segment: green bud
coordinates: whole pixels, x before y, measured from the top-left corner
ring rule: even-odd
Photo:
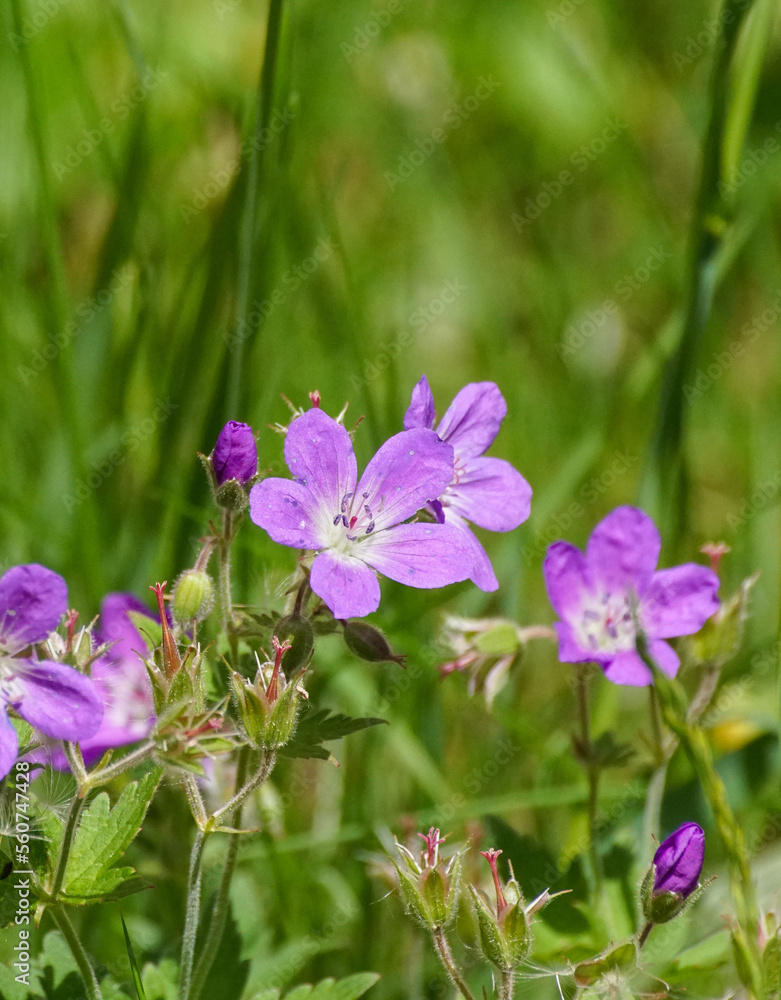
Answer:
[[[285,669],[288,675],[291,675],[306,665],[312,651],[314,643],[314,631],[309,621],[299,616],[290,615],[281,619],[274,629],[274,633],[281,643],[287,640],[292,644],[285,656]]]
[[[406,655],[393,653],[384,635],[376,628],[363,622],[343,622],[344,639],[349,649],[358,657],[368,662],[384,662],[388,661],[403,664]]]
[[[687,899],[677,892],[663,892],[652,896],[649,903],[646,914],[647,920],[655,925],[665,923],[679,915],[687,907]]]
[[[498,968],[506,971],[513,968],[512,960],[499,927],[497,919],[490,906],[484,899],[481,893],[470,884],[469,888],[473,898],[478,925],[481,948],[486,959]]]
[[[449,887],[446,879],[439,867],[425,869],[420,877],[420,888],[424,901],[430,925],[437,927],[442,927],[448,922],[449,912],[447,897]]]
[[[284,746],[290,739],[294,730],[301,691],[295,681],[284,686],[275,700],[270,700],[264,686],[264,680],[260,672],[253,683],[235,671],[231,677],[231,683],[242,726],[246,734],[248,742],[256,749],[274,750]]]
[[[184,627],[203,620],[211,611],[214,601],[214,589],[211,579],[205,571],[190,569],[181,574],[175,586],[173,598],[173,615],[178,624]]]
[[[417,877],[412,876],[406,871],[402,870],[396,861],[391,859],[398,877],[400,892],[407,911],[422,927],[429,927],[426,904],[420,891]]]
[[[479,652],[487,655],[502,656],[517,652],[521,646],[516,627],[508,623],[502,622],[486,631],[478,633],[474,641],[474,648]]]
[[[246,490],[243,484],[239,481],[235,479],[229,479],[220,486],[215,492],[215,501],[221,507],[236,512],[244,510],[248,505],[248,498]]]
[[[522,901],[511,906],[501,917],[501,929],[513,966],[519,965],[527,956],[531,946],[531,933],[528,919]]]

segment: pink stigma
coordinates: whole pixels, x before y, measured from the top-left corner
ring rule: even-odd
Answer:
[[[440,829],[431,827],[427,834],[420,833],[416,834],[425,842],[426,846],[423,853],[426,867],[434,868],[438,862],[438,848],[440,844],[444,843],[446,838],[440,838]]]
[[[497,860],[502,851],[491,848],[488,851],[480,852],[482,856],[486,858],[490,866],[495,888],[497,900],[497,915],[500,915],[507,905],[497,867]]]

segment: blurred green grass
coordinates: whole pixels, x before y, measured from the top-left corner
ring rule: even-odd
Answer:
[[[355,445],[363,462],[401,423],[411,387],[426,372],[441,411],[464,382],[492,378],[506,396],[510,412],[492,453],[516,463],[535,490],[531,520],[509,536],[485,536],[502,588],[488,596],[462,585],[441,594],[417,593],[386,582],[378,621],[421,668],[414,683],[391,704],[391,729],[356,736],[341,750],[342,769],[297,766],[308,782],[284,816],[289,830],[314,837],[297,852],[269,844],[263,871],[248,863],[240,884],[248,949],[311,936],[338,898],[352,915],[337,953],[300,961],[308,976],[372,967],[386,976],[376,995],[437,995],[428,958],[359,861],[360,850],[374,849],[373,826],[398,824],[405,812],[430,817],[459,789],[466,802],[452,822],[459,834],[472,804],[504,795],[504,815],[560,852],[582,835],[582,814],[564,802],[533,808],[542,789],[585,789],[569,750],[570,686],[550,647],[532,647],[490,717],[455,678],[440,685],[426,650],[443,608],[467,614],[508,614],[525,623],[552,620],[539,571],[546,542],[562,536],[582,545],[595,522],[618,503],[637,502],[658,417],[664,364],[677,344],[687,283],[687,241],[706,120],[712,3],[618,8],[604,0],[578,5],[489,1],[479,7],[414,0],[384,19],[389,4],[285,5],[268,135],[261,142],[249,299],[266,318],[244,338],[239,382],[231,374],[256,91],[265,40],[266,6],[248,0],[178,3],[15,0],[5,7],[0,65],[0,324],[3,567],[35,559],[64,574],[84,618],[96,613],[103,593],[172,579],[191,562],[212,511],[195,453],[209,451],[225,418],[245,419],[260,431],[261,464],[282,473],[281,440],[265,425],[288,418],[281,392],[301,406],[316,387],[330,413],[350,402],[349,418],[365,415]],[[746,648],[734,672],[775,641],[781,595],[779,534],[781,243],[780,47],[777,17],[739,167],[736,214],[710,322],[695,364],[704,387],[684,406],[691,498],[685,535],[663,550],[664,563],[694,559],[702,542],[724,539],[734,550],[724,563],[725,591],[760,568]],[[367,711],[397,684],[396,670],[355,665],[334,642],[326,644],[313,686],[316,696],[350,711]],[[236,581],[240,601],[278,604],[291,556],[247,523],[238,546]],[[133,900],[130,927],[152,954],[176,934],[185,851],[171,860],[155,902]],[[599,692],[599,726],[643,724],[645,703],[633,692],[604,687]],[[479,795],[463,789],[508,735],[521,747],[497,776],[483,775]],[[741,711],[777,720],[778,695],[768,677],[741,704]],[[691,796],[691,775],[681,761],[667,803],[672,821]],[[779,804],[770,778],[746,805],[751,825]],[[91,946],[121,955],[121,931],[91,920]],[[756,762],[751,744],[733,757],[733,790],[745,789]],[[185,812],[166,817],[159,806],[151,827],[181,842]]]

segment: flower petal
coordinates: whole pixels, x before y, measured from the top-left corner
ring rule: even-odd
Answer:
[[[482,545],[465,520],[449,508],[447,512],[447,523],[455,525],[462,532],[464,540],[468,545],[471,553],[472,563],[472,571],[469,579],[477,586],[485,592],[494,592],[500,587],[492,567],[489,557]]]
[[[345,428],[319,408],[313,408],[293,421],[288,430],[285,441],[285,459],[293,477],[311,493],[317,507],[323,510],[332,519],[338,511],[345,495],[354,493],[357,474],[356,460],[351,439]]]
[[[652,519],[640,509],[629,506],[622,506],[614,510],[597,525],[592,533],[587,546],[586,557],[597,586],[613,593],[632,589],[640,597],[647,589],[657,565],[661,546],[660,535]]]
[[[655,871],[653,893],[676,892],[686,899],[697,887],[704,860],[705,842],[705,833],[698,824],[690,822],[684,824],[664,840],[655,853],[653,860]]]
[[[359,546],[360,557],[371,566],[394,581],[418,588],[437,588],[468,579],[473,569],[472,550],[463,530],[454,525],[419,522],[400,525],[373,535]]]
[[[675,677],[680,665],[680,660],[675,650],[666,642],[660,639],[654,639],[649,642],[648,646],[650,655],[663,672],[671,677]]]
[[[0,779],[4,778],[12,769],[18,755],[18,740],[16,731],[4,707],[0,705]]]
[[[598,650],[591,650],[579,642],[575,630],[568,624],[564,622],[557,622],[553,624],[559,640],[558,660],[565,663],[596,662],[606,659],[608,654],[604,654]]]
[[[543,563],[543,571],[549,598],[554,609],[562,618],[579,620],[582,614],[584,602],[593,590],[590,569],[585,556],[579,549],[567,542],[559,541],[549,546]]]
[[[308,488],[292,480],[268,478],[253,486],[249,493],[251,521],[267,531],[272,540],[280,544],[303,549],[319,549],[326,543],[326,532],[328,524],[328,512],[317,507],[315,498]]]
[[[151,687],[145,667],[141,660],[132,655],[120,662],[112,662],[105,658],[100,658],[93,664],[91,677],[101,696],[104,706],[104,714],[99,728],[93,736],[79,742],[86,764],[98,759],[107,749],[122,746],[144,738],[149,732],[154,721],[154,709]]]
[[[160,617],[151,613],[146,605],[133,594],[122,592],[114,592],[106,595],[102,601],[98,632],[99,643],[114,643],[104,656],[111,662],[132,661],[140,664],[139,654],[148,649],[148,643],[129,616],[129,612],[143,614],[151,620],[157,622]]]
[[[640,603],[640,615],[648,634],[666,638],[694,634],[718,610],[719,602],[716,593],[720,584],[719,578],[708,568],[692,563],[656,572]]]
[[[453,448],[442,442],[433,431],[420,428],[396,434],[383,444],[368,464],[357,487],[353,508],[358,504],[365,504],[371,509],[375,533],[406,520],[424,507],[428,500],[436,499],[444,492],[453,475]]]
[[[60,575],[36,563],[11,567],[0,579],[0,644],[9,652],[17,652],[31,644],[44,641],[56,628],[67,609],[67,585]]]
[[[619,685],[636,686],[646,686],[652,683],[652,674],[635,649],[618,653],[612,660],[602,665],[607,679]]]
[[[37,661],[18,659],[13,661],[14,679],[21,688],[21,696],[9,702],[25,720],[45,735],[57,739],[76,741],[89,738],[97,732],[103,716],[103,701],[92,680],[69,666],[51,661]]]
[[[445,494],[447,505],[467,520],[483,528],[494,531],[509,531],[515,529],[529,517],[532,491],[527,481],[509,462],[495,458],[478,457],[469,459],[463,467],[456,485],[450,485]]]
[[[460,390],[445,413],[437,428],[438,435],[453,446],[457,456],[467,458],[482,455],[495,439],[507,411],[507,406],[503,396],[497,385],[492,382],[469,383]]]
[[[405,430],[420,428],[432,429],[435,421],[435,406],[433,396],[427,378],[423,375],[412,391],[411,401],[404,418],[404,426]]]
[[[317,555],[313,563],[310,575],[310,584],[313,590],[326,604],[336,619],[346,619],[352,617],[362,617],[373,612],[378,608],[380,600],[380,587],[376,576],[372,569],[358,558],[327,551]]]
[[[218,487],[229,479],[236,479],[245,484],[256,475],[258,462],[257,447],[252,429],[248,424],[230,420],[222,429],[218,437],[212,453],[212,466]]]

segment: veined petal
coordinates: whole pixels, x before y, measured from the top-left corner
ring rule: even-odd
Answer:
[[[373,612],[378,608],[380,600],[380,587],[376,576],[372,569],[359,558],[327,551],[319,554],[314,560],[310,575],[310,584],[313,591],[325,602],[336,619],[346,619],[352,617],[362,617]]]
[[[449,487],[445,494],[447,504],[458,514],[482,528],[494,531],[509,531],[515,529],[529,517],[532,491],[527,481],[509,462],[495,458],[478,457],[469,459],[464,465],[456,484]]]
[[[628,506],[622,506],[614,510],[597,525],[592,533],[587,546],[586,556],[597,587],[612,593],[633,590],[640,598],[648,587],[657,565],[661,546],[661,538],[653,520],[639,508]]]
[[[716,594],[720,584],[719,578],[708,568],[692,563],[682,565],[656,572],[640,603],[640,616],[647,631],[650,635],[666,638],[694,634],[717,610],[720,604]]]
[[[14,679],[21,689],[20,697],[9,700],[13,708],[31,725],[47,736],[57,739],[76,741],[89,738],[97,732],[103,716],[103,701],[92,680],[69,666],[51,661],[37,661],[18,659],[13,661]]]
[[[570,543],[559,541],[549,546],[543,564],[543,571],[549,598],[554,609],[562,618],[569,620],[579,620],[582,614],[585,602],[592,591],[593,585],[589,566],[583,553]]]
[[[465,520],[457,514],[453,512],[452,508],[448,508],[446,516],[446,522],[455,526],[463,533],[464,539],[470,549],[473,564],[470,579],[473,583],[485,592],[494,592],[500,587],[489,558],[484,548]]]
[[[405,430],[420,428],[432,429],[435,421],[435,406],[433,396],[427,378],[423,375],[412,391],[411,401],[404,418],[404,426]]]
[[[0,705],[0,779],[4,778],[12,769],[18,753],[18,740],[16,731],[6,711],[4,705]]]
[[[437,499],[446,489],[453,476],[453,449],[449,444],[443,443],[433,431],[421,428],[398,433],[383,444],[368,464],[358,485],[352,509],[354,515],[363,504],[370,508],[377,532],[406,520],[424,507],[429,500]]]
[[[497,385],[492,382],[469,383],[460,390],[445,413],[437,428],[438,436],[452,445],[458,457],[468,458],[482,455],[494,440],[507,413],[507,406],[503,396]]]
[[[284,449],[285,459],[293,477],[310,492],[317,506],[333,519],[346,495],[354,493],[357,476],[356,460],[351,440],[345,428],[319,408],[313,408],[293,421],[287,432]]]
[[[454,525],[419,522],[399,525],[371,536],[358,547],[360,557],[369,565],[391,579],[409,586],[421,588],[437,588],[468,579],[472,573],[473,561],[471,548],[463,530]]]
[[[17,652],[28,645],[44,641],[56,628],[67,609],[67,586],[64,579],[52,570],[38,564],[28,564],[13,567],[0,577],[0,645],[10,652]]]
[[[280,544],[303,549],[318,549],[327,543],[327,529],[330,522],[328,510],[319,508],[314,496],[307,487],[293,480],[266,478],[252,487],[249,496],[251,521],[267,531],[272,540]]]

